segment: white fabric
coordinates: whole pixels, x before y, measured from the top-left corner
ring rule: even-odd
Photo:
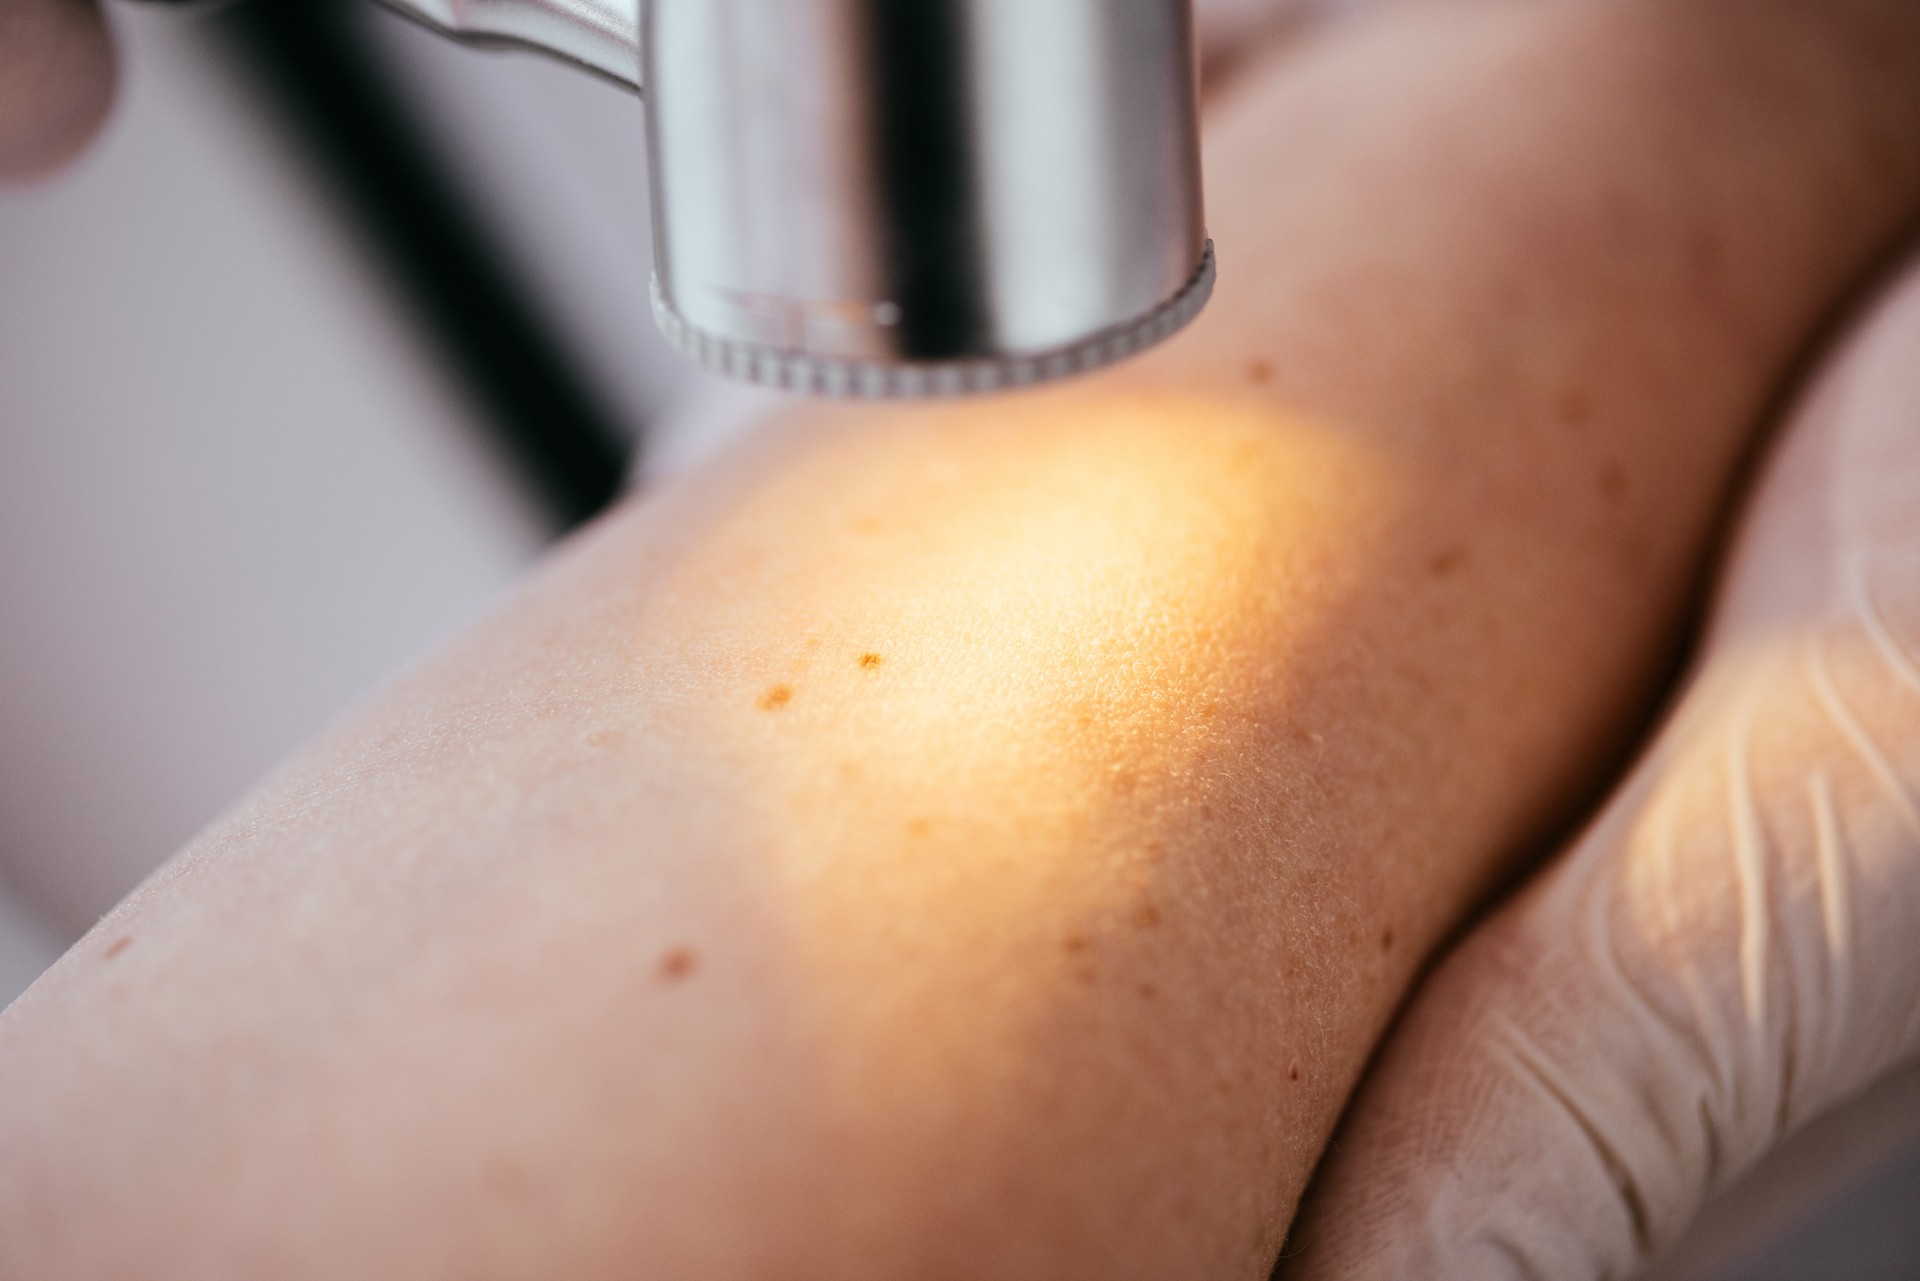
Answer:
[[[1296,1279],[1624,1277],[1675,1242],[1708,1195],[1730,1183],[1796,1127],[1920,1057],[1920,262],[1835,356],[1789,427],[1742,522],[1703,655],[1676,709],[1624,786],[1562,860],[1468,938],[1421,989],[1356,1101],[1297,1242]]]

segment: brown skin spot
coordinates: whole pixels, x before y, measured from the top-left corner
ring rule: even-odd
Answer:
[[[590,749],[601,750],[614,746],[619,740],[618,732],[607,728],[599,728],[591,731],[585,736],[585,743]]]
[[[1161,923],[1162,917],[1158,907],[1151,903],[1142,903],[1136,907],[1132,915],[1133,924],[1137,927],[1144,929],[1156,927]]]
[[[1154,984],[1142,982],[1137,987],[1137,993],[1143,999],[1152,999],[1158,996],[1158,990]]]
[[[932,824],[930,820],[923,818],[910,821],[907,825],[906,829],[909,836],[917,838],[924,838],[930,834]]]
[[[1300,1070],[1297,1064],[1290,1066],[1289,1075],[1289,1080],[1296,1082],[1300,1079]]]
[[[1394,946],[1394,932],[1390,926],[1383,931],[1380,942],[1382,953],[1390,953]]]
[[[1077,933],[1067,936],[1063,944],[1065,950],[1068,954],[1077,955],[1085,952],[1090,946],[1090,942],[1086,936]]]
[[[131,937],[123,936],[112,943],[104,952],[104,959],[110,961],[118,957],[130,947],[133,941]]]
[[[1250,382],[1262,386],[1270,384],[1274,375],[1274,370],[1272,364],[1264,358],[1256,358],[1250,362],[1247,368],[1247,376]]]
[[[1696,276],[1704,282],[1711,283],[1720,276],[1723,264],[1723,252],[1719,238],[1711,231],[1701,231],[1694,236],[1688,247],[1689,265]]]
[[[864,670],[871,670],[879,668],[884,662],[883,656],[877,653],[869,652],[861,655],[858,660],[859,667]]]
[[[1628,478],[1624,468],[1616,462],[1608,461],[1601,468],[1598,478],[1600,493],[1609,503],[1618,503],[1625,497],[1628,486]]]
[[[1437,578],[1447,577],[1460,567],[1467,557],[1465,547],[1455,546],[1442,550],[1430,559],[1428,567],[1430,574]]]
[[[767,690],[758,701],[759,708],[764,711],[775,711],[785,708],[792,702],[793,690],[788,685],[775,685]]]
[[[505,1158],[496,1158],[488,1164],[486,1172],[487,1183],[501,1198],[516,1201],[525,1200],[533,1191],[532,1181],[527,1172],[516,1163]]]
[[[1584,389],[1570,389],[1562,396],[1558,409],[1558,417],[1568,426],[1583,426],[1589,421],[1592,409],[1590,396]]]
[[[690,977],[697,970],[698,960],[697,954],[691,949],[686,947],[677,947],[662,955],[657,967],[658,975],[664,983],[678,983]]]

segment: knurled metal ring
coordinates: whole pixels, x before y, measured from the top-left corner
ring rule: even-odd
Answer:
[[[860,398],[947,397],[1010,390],[1087,372],[1126,359],[1168,338],[1189,324],[1205,307],[1213,291],[1217,269],[1210,239],[1197,270],[1177,293],[1148,313],[1068,346],[1036,353],[938,362],[891,362],[818,356],[775,347],[720,338],[692,327],[668,305],[655,278],[651,293],[655,320],[675,350],[713,372],[790,392]]]

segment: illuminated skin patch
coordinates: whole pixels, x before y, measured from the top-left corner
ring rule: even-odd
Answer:
[[[1237,834],[1261,828],[1248,808],[1310,804],[1303,779],[1338,754],[1295,732],[1294,704],[1321,686],[1293,653],[1318,641],[1330,602],[1361,586],[1350,569],[1382,535],[1377,516],[1405,503],[1399,473],[1349,435],[1263,407],[1201,399],[1035,395],[964,410],[887,408],[803,423],[781,469],[730,498],[657,592],[697,609],[700,631],[642,630],[631,643],[688,727],[679,737],[726,761],[732,783],[706,847],[753,850],[752,864],[729,871],[755,887],[755,943],[780,956],[784,1018],[832,1033],[808,1041],[811,1098],[860,1119],[884,1097],[890,1135],[924,1133],[932,1182],[946,1153],[1042,1112],[1063,1132],[1105,1123],[1042,1098],[1075,1063],[1134,1059],[1128,1079],[1167,1082],[1218,1057],[1209,1046],[1220,1023],[1196,936],[1221,929],[1224,902],[1234,931],[1256,932],[1264,877],[1312,876],[1296,850],[1256,851]],[[1274,949],[1310,951],[1318,926],[1273,938]],[[1195,1087],[1222,1106],[1253,1082]],[[957,1106],[972,1119],[950,1133]]]

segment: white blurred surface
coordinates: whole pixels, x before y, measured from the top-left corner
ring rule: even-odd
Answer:
[[[483,607],[532,559],[542,538],[530,510],[463,421],[467,408],[442,381],[388,295],[188,18],[162,10],[116,10],[123,65],[123,95],[107,135],[75,172],[50,186],[0,193],[0,874],[69,934],[85,927],[256,778],[365,690]]]
[[[29,985],[63,950],[64,941],[58,932],[17,899],[8,883],[0,878],[0,1011],[4,1008]]]

